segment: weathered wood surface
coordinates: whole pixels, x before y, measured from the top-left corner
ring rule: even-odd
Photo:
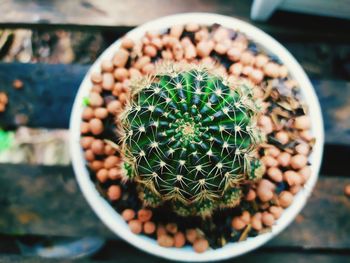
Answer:
[[[4,90],[9,93],[9,102],[8,107],[5,113],[0,113],[0,126],[4,128],[14,128],[23,123],[23,114],[28,117],[27,125],[31,127],[62,128],[67,128],[69,123],[69,118],[74,97],[82,79],[89,66],[73,65],[24,64],[0,64],[0,79],[1,83],[0,90]],[[348,145],[350,144],[350,82],[327,80],[313,80],[314,86],[321,103],[325,123],[326,137],[326,143]],[[24,83],[24,87],[20,90],[13,89],[12,85],[13,79],[21,79]]]
[[[293,252],[280,250],[276,251],[269,251],[259,250],[247,254],[237,258],[219,262],[228,263],[237,263],[241,262],[250,263],[254,263],[262,261],[270,263],[308,263],[312,262],[323,263],[343,263],[348,262],[349,256],[348,254],[338,253],[340,254],[325,252]],[[75,262],[80,263],[84,262],[91,263],[109,263],[113,262],[124,263],[155,263],[172,262],[174,261],[169,261],[146,254],[134,248],[129,247],[125,248],[118,243],[114,248],[114,254],[106,256],[104,255],[98,258],[88,259],[64,260],[60,259],[47,259],[36,257],[28,257],[16,255],[0,255],[0,263],[48,263]]]
[[[0,233],[15,235],[32,235],[75,236],[101,236],[111,238],[115,237],[97,218],[84,199],[77,185],[71,167],[53,167],[1,164],[0,169],[0,207],[1,211],[0,224]],[[335,177],[321,177],[313,194],[306,207],[298,218],[288,229],[267,245],[269,247],[286,247],[316,249],[326,248],[343,249],[350,247],[350,223],[348,219],[350,211],[350,199],[343,194],[344,185],[350,183],[350,178]]]
[[[68,0],[56,1],[22,1],[0,0],[0,23],[7,27],[14,26],[28,27],[53,25],[84,26],[88,25],[94,27],[98,26],[118,28],[133,27],[153,19],[172,14],[187,12],[206,12],[217,13],[225,15],[234,16],[249,21],[274,36],[292,39],[299,38],[313,40],[320,39],[349,41],[350,37],[347,33],[347,28],[349,28],[350,22],[346,20],[342,21],[343,26],[339,26],[339,20],[330,18],[323,18],[292,13],[280,12],[276,12],[268,24],[264,23],[254,23],[249,19],[252,0],[208,0],[204,1],[198,0],[169,0],[165,1],[159,0],[137,0],[119,1],[107,0],[103,1],[95,0],[86,0],[72,1]]]

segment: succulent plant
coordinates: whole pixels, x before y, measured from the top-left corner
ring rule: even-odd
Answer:
[[[242,185],[251,183],[261,177],[265,168],[255,156],[258,145],[262,137],[255,125],[259,110],[253,99],[251,86],[247,83],[236,81],[231,81],[205,66],[172,64],[160,70],[153,76],[138,82],[132,86],[132,97],[131,101],[122,114],[120,120],[123,132],[121,138],[125,172],[127,178],[137,182],[140,195],[145,205],[155,207],[165,203],[171,205],[173,210],[180,215],[187,216],[191,215],[210,216],[215,208],[235,207],[240,201],[242,194]]]

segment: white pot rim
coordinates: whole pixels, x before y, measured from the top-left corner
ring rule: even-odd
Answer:
[[[221,248],[209,250],[201,254],[195,253],[191,247],[177,248],[166,248],[159,246],[155,240],[145,236],[132,234],[128,226],[121,217],[103,197],[99,194],[90,178],[85,162],[80,144],[80,127],[83,108],[82,102],[84,97],[88,96],[91,86],[89,76],[91,72],[100,71],[101,62],[106,59],[111,59],[121,43],[119,39],[106,49],[91,67],[84,79],[75,98],[70,121],[70,152],[74,169],[78,183],[86,199],[97,215],[109,229],[129,243],[145,251],[160,257],[180,261],[208,261],[221,260],[241,255],[262,245],[278,234],[291,223],[304,206],[317,180],[322,158],[324,138],[323,121],[320,106],[316,95],[311,83],[302,68],[290,53],[277,41],[259,29],[243,21],[231,17],[207,13],[184,13],[165,17],[151,21],[132,30],[126,35],[136,41],[147,31],[157,31],[168,28],[175,24],[182,24],[193,22],[205,25],[217,24],[243,32],[250,39],[257,43],[270,53],[276,55],[282,63],[286,65],[292,77],[299,83],[303,99],[307,103],[312,124],[312,134],[317,139],[310,158],[312,173],[304,188],[295,196],[294,201],[272,228],[272,231],[240,242],[230,243]]]

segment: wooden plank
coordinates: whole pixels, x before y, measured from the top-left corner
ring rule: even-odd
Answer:
[[[72,26],[81,25],[109,27],[133,27],[141,24],[147,21],[167,15],[188,12],[209,12],[238,17],[251,22],[249,18],[252,0],[241,1],[239,0],[208,0],[204,1],[196,0],[170,0],[166,1],[158,0],[140,0],[118,1],[108,0],[104,1],[92,0],[87,0],[71,1],[67,0],[57,1],[22,1],[0,0],[0,24],[6,27],[11,26],[29,27],[48,25],[67,25]],[[340,27],[338,19],[322,18],[297,14],[285,15],[285,12],[276,12],[268,24],[262,23],[252,23],[274,36],[282,37],[292,39],[307,39],[311,40],[320,39],[335,40],[333,39],[350,41],[350,36],[346,33],[350,23],[345,20]]]
[[[74,97],[82,79],[89,66],[73,65],[23,64],[0,64],[0,76],[1,84],[0,91],[5,90],[9,95],[9,102],[7,112],[0,114],[0,127],[7,128],[13,128],[17,127],[24,115],[28,118],[27,125],[31,127],[62,128],[67,128],[69,123],[69,117]],[[326,143],[331,144],[335,144],[350,145],[350,82],[327,80],[314,80],[313,83],[321,103],[325,123],[326,137]],[[20,90],[16,90],[12,88],[12,83],[14,79],[21,79],[24,83],[24,88]]]
[[[105,228],[88,206],[76,184],[72,169],[68,167],[51,166],[53,167],[2,164],[0,168],[0,206],[1,210],[0,225],[0,233],[13,235],[18,234],[64,236],[101,236],[109,238],[115,237],[110,231]],[[281,247],[286,247],[314,249],[345,249],[350,247],[350,222],[348,218],[350,211],[350,199],[344,196],[343,191],[344,185],[350,183],[350,178],[338,177],[321,177],[313,194],[306,207],[298,218],[288,229],[267,245],[272,248]]]
[[[114,246],[113,251],[111,255],[104,255],[100,257],[95,257],[88,259],[74,259],[69,260],[57,259],[49,259],[34,257],[15,255],[0,255],[0,262],[5,263],[45,263],[68,262],[78,262],[101,263],[103,262],[108,263],[112,262],[125,263],[139,263],[141,258],[144,263],[150,263],[173,262],[152,256],[130,247],[126,248],[123,246]],[[348,254],[340,253],[318,252],[312,253],[298,252],[292,252],[280,250],[272,252],[260,250],[246,254],[240,257],[221,262],[225,262],[238,263],[236,262],[254,263],[263,261],[271,263],[280,263],[282,259],[284,263],[307,263],[311,262],[324,263],[341,263],[348,262],[349,256]]]

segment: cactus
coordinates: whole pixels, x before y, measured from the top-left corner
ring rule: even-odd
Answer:
[[[241,82],[231,82],[225,77],[208,68],[198,65],[185,65],[173,64],[162,70],[158,70],[156,75],[138,82],[132,86],[132,99],[120,117],[123,133],[121,137],[122,152],[126,177],[138,183],[140,196],[146,206],[156,207],[165,203],[170,204],[176,213],[183,216],[198,215],[203,217],[211,215],[214,209],[229,207],[234,207],[239,204],[242,194],[242,185],[250,183],[261,178],[265,168],[255,156],[257,147],[262,137],[255,125],[259,110],[253,99],[250,84]]]

